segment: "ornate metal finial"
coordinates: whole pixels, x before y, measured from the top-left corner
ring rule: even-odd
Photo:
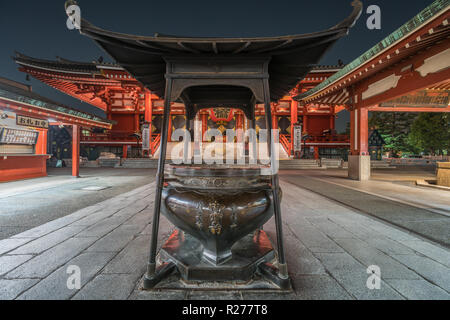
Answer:
[[[65,9],[67,10],[68,7],[72,5],[78,5],[77,2],[78,1],[72,0],[67,0],[65,3]]]
[[[356,22],[359,18],[361,14],[363,9],[363,5],[361,1],[359,0],[353,0],[351,4],[352,5],[353,9],[352,13],[344,20],[331,29],[346,28],[348,29],[354,26]]]

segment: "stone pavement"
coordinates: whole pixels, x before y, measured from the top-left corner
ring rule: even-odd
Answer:
[[[94,205],[99,202],[109,199],[150,183],[155,180],[155,170],[143,169],[87,168],[80,168],[81,178],[76,179],[71,176],[71,168],[48,168],[49,176],[35,179],[0,183],[0,240],[8,238],[32,228],[65,216],[83,208]]]
[[[363,214],[319,195],[282,181],[283,195],[282,204],[287,261],[294,289],[291,293],[248,291],[207,292],[203,291],[143,291],[139,289],[139,282],[146,268],[151,230],[151,221],[154,184],[150,184],[86,208],[0,241],[0,299],[336,299],[450,299],[450,251],[430,241],[426,241],[377,219]],[[367,267],[372,265],[379,266],[382,280],[380,289],[369,290],[366,285],[368,277]],[[67,268],[74,265],[81,269],[81,290],[68,289],[67,284],[68,277]],[[159,243],[168,237],[174,227],[162,216],[160,228]],[[272,220],[264,228],[274,240],[274,226]]]
[[[403,185],[393,181],[370,180],[361,182],[343,178],[330,172],[319,174],[311,171],[307,172],[292,171],[294,172],[281,171],[280,176],[283,180],[348,206],[359,212],[365,213],[385,221],[389,224],[398,226],[404,230],[408,230],[423,237],[439,243],[448,248],[450,247],[450,192],[446,191],[419,187],[407,184]]]

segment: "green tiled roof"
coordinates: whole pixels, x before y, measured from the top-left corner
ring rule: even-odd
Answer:
[[[319,91],[340,78],[350,73],[371,59],[385,49],[400,40],[413,31],[417,29],[427,22],[430,19],[438,14],[442,11],[447,9],[450,3],[450,0],[436,0],[405,24],[404,24],[384,39],[347,65],[339,71],[312,89],[304,93],[297,96],[296,99],[300,100],[300,99],[305,98]]]

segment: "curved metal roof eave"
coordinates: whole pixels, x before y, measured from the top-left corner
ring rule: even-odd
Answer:
[[[363,6],[360,0],[355,0],[350,4],[354,7],[352,13],[344,20],[332,27],[326,30],[310,33],[278,36],[272,37],[238,37],[234,38],[220,37],[188,37],[172,35],[164,35],[157,33],[153,36],[133,35],[106,30],[96,26],[82,18],[80,33],[96,33],[96,34],[124,40],[141,41],[168,42],[176,43],[178,42],[201,43],[207,43],[211,42],[224,43],[230,43],[239,42],[243,43],[248,42],[265,42],[302,39],[315,38],[339,31],[348,29],[354,26],[361,14]],[[70,5],[75,5],[78,3],[73,0],[68,0],[65,5],[66,9]]]
[[[312,33],[272,37],[232,38],[192,37],[162,36],[136,36],[104,30],[81,18],[80,33],[92,38],[95,42],[140,83],[159,96],[163,96],[165,89],[163,83],[165,71],[160,67],[166,64],[161,57],[166,55],[203,56],[201,55],[224,56],[262,55],[276,57],[277,61],[271,60],[269,67],[269,74],[273,72],[277,74],[270,81],[271,100],[276,101],[289,92],[313,67],[317,65],[320,59],[338,39],[348,34],[349,29],[353,26],[361,14],[362,10],[362,3],[358,0],[352,1],[353,11],[347,18],[333,27],[326,30]],[[151,81],[142,76],[142,67],[144,72],[153,73]],[[149,64],[158,65],[157,72],[146,70]],[[77,2],[70,0],[66,2],[66,7]],[[287,66],[292,71],[286,72]]]

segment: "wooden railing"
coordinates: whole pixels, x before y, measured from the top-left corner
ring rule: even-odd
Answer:
[[[160,144],[161,140],[161,136],[160,134],[156,134],[158,135],[152,136],[151,147],[151,151],[153,157]]]
[[[310,135],[310,136],[307,141],[308,142],[349,142],[349,137],[348,135],[336,134],[334,135]]]
[[[126,141],[135,142],[136,138],[132,137],[130,131],[118,131],[114,130],[116,131],[109,131],[105,133],[91,133],[87,135],[83,133],[82,132],[81,139],[83,141]]]
[[[284,135],[280,134],[279,136],[279,140],[281,144],[285,150],[288,155],[292,154],[291,153],[291,144],[289,140],[287,135]]]

